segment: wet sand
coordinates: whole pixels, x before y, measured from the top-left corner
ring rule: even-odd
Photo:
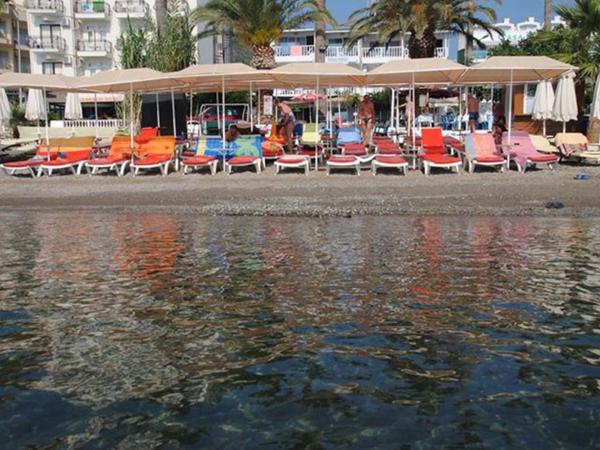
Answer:
[[[216,176],[174,173],[164,177],[156,174],[134,177],[98,176],[58,176],[38,178],[0,176],[0,207],[2,211],[31,210],[39,211],[72,210],[121,210],[168,211],[206,215],[342,216],[357,215],[458,215],[600,217],[600,167],[563,166],[555,174],[547,170],[531,171],[524,175],[512,171],[505,174],[486,172],[458,175],[439,171],[428,177],[413,170],[405,177],[392,172],[373,177],[368,170],[357,176],[339,172],[327,177],[323,171],[307,176],[295,173],[283,173],[275,177],[271,166],[259,176],[251,172],[237,173],[230,176],[220,173]],[[583,181],[574,179],[577,173],[589,173],[593,178]],[[548,202],[562,202],[563,209],[547,209]]]

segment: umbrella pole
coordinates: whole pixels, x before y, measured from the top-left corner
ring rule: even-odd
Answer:
[[[546,119],[543,119],[543,135],[545,138],[547,129],[546,126]]]
[[[174,92],[173,88],[170,89],[171,97],[172,116],[173,136],[177,137],[176,123],[175,104],[174,96]]]
[[[392,131],[395,126],[395,90],[392,88],[390,88],[391,96],[390,101],[391,105],[390,106],[391,110],[390,111],[390,127]]]
[[[156,109],[157,123],[158,130],[160,133],[161,124],[160,109],[159,94],[157,91],[155,94]]]
[[[98,136],[98,110],[97,99],[97,95],[98,94],[94,93],[94,101],[95,121],[95,137],[97,140]]]
[[[225,170],[226,148],[226,129],[225,131],[226,125],[226,111],[225,113],[226,108],[225,101],[226,103],[225,90],[225,79],[223,75],[222,80],[222,135],[223,157],[223,170]]]
[[[189,121],[192,121],[193,119],[193,93],[191,89],[190,91],[190,100],[189,104],[190,108],[190,112]],[[186,124],[186,136],[187,134],[187,122]]]
[[[319,129],[319,94],[318,96],[319,90],[319,76],[317,76],[316,83],[316,92],[317,94],[315,98],[316,102],[315,107],[316,126],[317,140],[317,144],[315,147],[315,171],[318,171],[318,145],[320,140]]]
[[[342,121],[341,116],[341,104],[339,96],[339,91],[337,97],[338,117],[339,122],[340,120],[340,125]]]
[[[491,118],[492,118],[491,122],[488,127],[489,131],[491,131],[493,127],[494,121],[494,85],[492,82],[491,87]]]
[[[413,151],[416,145],[415,127],[416,111],[416,104],[415,81],[415,75],[413,71],[412,76],[412,81],[411,85],[412,89],[412,103],[411,107],[412,111],[411,118],[412,137],[413,143]]]
[[[254,130],[254,125],[253,112],[254,114],[253,107],[253,89],[252,82],[250,82],[249,85],[249,97],[250,117],[250,133],[252,134]]]
[[[510,74],[509,97],[509,105],[508,128],[508,143],[510,146],[512,139],[512,118],[513,96],[513,80],[514,74],[512,69],[511,68]]]
[[[133,109],[134,111],[133,104],[133,83],[130,83],[130,136],[130,146],[132,151],[132,155],[133,155],[134,145],[134,128]]]
[[[45,130],[46,142],[48,158],[48,161],[50,161],[50,142],[48,124],[48,112],[49,114],[47,103],[46,91],[45,86],[42,90],[43,94],[44,107],[45,111]]]

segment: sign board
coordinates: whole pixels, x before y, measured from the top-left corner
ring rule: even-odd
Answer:
[[[263,114],[267,116],[272,116],[273,114],[273,97],[269,95],[265,95],[264,97],[263,95]]]

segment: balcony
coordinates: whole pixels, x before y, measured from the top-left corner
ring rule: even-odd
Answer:
[[[102,0],[85,0],[79,1],[75,4],[75,17],[78,19],[107,19],[110,13],[110,9],[109,4]]]
[[[448,58],[448,56],[449,52],[447,47],[437,47],[434,54],[435,56],[435,58]]]
[[[66,43],[65,39],[59,36],[52,37],[29,37],[29,45],[32,52],[41,53],[55,53],[64,52],[66,48]]]
[[[325,58],[326,62],[331,63],[341,63],[345,64],[350,63],[359,63],[359,51],[358,47],[349,48],[342,46],[328,46],[326,50]]]
[[[105,57],[109,56],[112,52],[112,43],[104,39],[98,40],[79,40],[77,43],[77,50],[78,56],[83,57]]]
[[[399,46],[392,47],[383,47],[363,48],[363,62],[367,64],[382,64],[392,60],[405,59],[409,58],[408,48]]]
[[[117,0],[114,7],[115,17],[122,19],[132,18],[133,19],[137,18],[142,19],[146,16],[148,9],[148,5],[143,1],[121,0]]]
[[[315,49],[313,45],[292,45],[290,46],[278,46],[274,48],[275,54],[275,59],[277,63],[304,62],[313,62],[315,58]]]
[[[26,0],[26,6],[27,10],[32,13],[39,13],[46,14],[50,13],[59,14],[64,12],[64,3],[60,0]]]

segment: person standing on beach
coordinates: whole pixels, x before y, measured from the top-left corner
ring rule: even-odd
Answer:
[[[468,111],[469,123],[470,133],[474,133],[477,127],[479,116],[480,104],[478,99],[472,92],[468,98],[467,105]]]
[[[363,144],[366,148],[370,145],[372,137],[372,133],[375,116],[375,107],[370,95],[366,94],[363,98],[362,102],[360,103],[358,112],[359,114],[359,120],[361,132],[362,132]]]
[[[293,153],[293,135],[296,123],[295,117],[292,110],[290,106],[283,102],[276,99],[275,102],[280,114],[280,119],[277,127],[278,131],[283,130],[285,140],[285,144],[287,148],[288,153]]]

